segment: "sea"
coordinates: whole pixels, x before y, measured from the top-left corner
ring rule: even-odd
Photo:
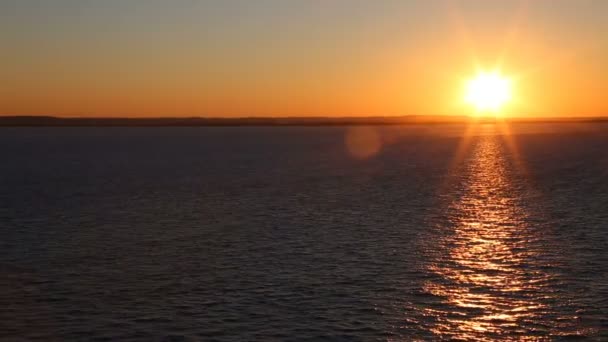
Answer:
[[[279,127],[0,127],[0,340],[13,341],[531,341],[608,341],[608,123],[499,123],[485,123],[382,126]]]

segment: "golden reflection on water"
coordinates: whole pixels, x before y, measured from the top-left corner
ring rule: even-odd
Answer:
[[[499,135],[480,136],[472,147],[471,158],[465,161],[459,181],[462,185],[460,196],[448,207],[448,216],[454,230],[442,237],[438,243],[438,254],[429,267],[429,271],[439,277],[440,281],[430,281],[424,285],[424,291],[442,299],[442,306],[423,308],[423,316],[433,319],[434,323],[430,328],[433,334],[442,338],[469,340],[493,340],[508,336],[522,340],[541,340],[543,335],[532,335],[522,326],[535,321],[535,316],[541,315],[547,310],[543,296],[547,295],[543,289],[551,277],[542,270],[542,266],[534,264],[536,249],[531,246],[537,238],[525,221],[529,215],[521,204],[514,178]]]

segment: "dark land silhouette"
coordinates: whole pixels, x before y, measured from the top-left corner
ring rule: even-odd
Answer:
[[[465,116],[424,116],[419,116],[337,117],[250,117],[228,118],[193,117],[130,118],[100,117],[67,117],[45,116],[0,116],[0,127],[36,126],[47,127],[56,126],[60,127],[71,126],[192,126],[328,126],[351,125],[398,125],[421,124],[452,124],[467,123],[472,121],[492,123],[498,120],[493,118],[476,118]],[[554,123],[565,122],[608,122],[608,117],[547,118],[519,118],[500,119],[510,122],[550,122]]]

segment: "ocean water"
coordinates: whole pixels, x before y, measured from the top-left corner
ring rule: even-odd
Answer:
[[[0,128],[0,340],[268,341],[555,340],[608,340],[608,124],[445,125],[384,127],[71,128]]]

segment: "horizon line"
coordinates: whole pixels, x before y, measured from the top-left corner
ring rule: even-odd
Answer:
[[[608,122],[608,116],[578,117],[494,117],[490,116],[482,117],[459,115],[422,115],[386,116],[323,117],[319,116],[307,117],[194,117],[64,117],[45,115],[11,115],[9,116],[0,116],[0,127],[99,127],[141,126],[148,127],[173,126],[276,126],[332,126],[367,125],[386,126],[426,124],[462,124],[474,122],[483,123],[507,122],[512,123],[581,123]]]

